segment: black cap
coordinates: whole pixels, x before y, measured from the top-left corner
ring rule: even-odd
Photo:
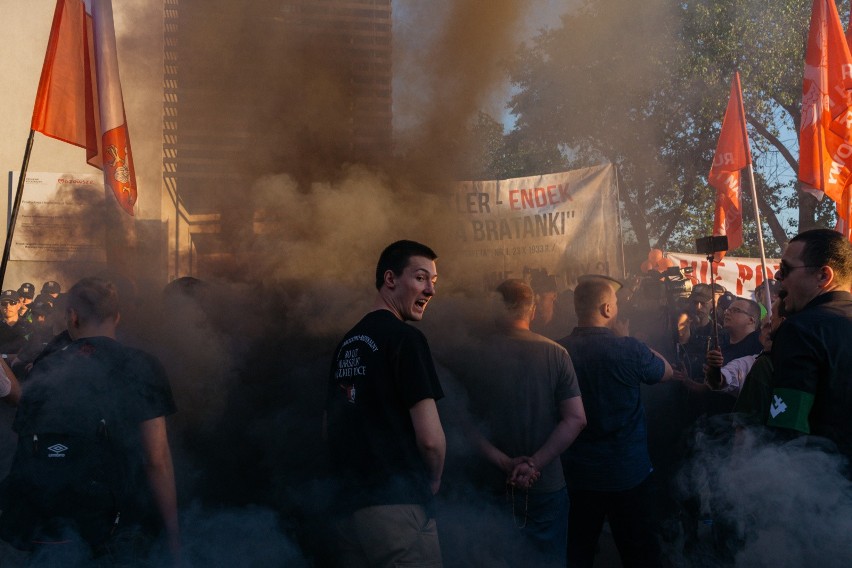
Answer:
[[[46,294],[59,294],[61,291],[61,287],[59,283],[55,281],[46,281],[43,285],[41,293]]]
[[[35,294],[35,287],[32,283],[26,282],[19,287],[18,291],[19,295],[23,298],[30,299],[34,298]]]
[[[711,285],[703,283],[699,283],[694,286],[689,297],[690,300],[699,300],[703,302],[707,302],[711,301],[713,295],[711,292]],[[718,283],[712,285],[716,293],[720,295],[725,293],[726,289]]]
[[[49,314],[53,309],[53,304],[44,298],[45,297],[41,295],[36,299],[29,305],[29,309],[35,313],[44,314]]]
[[[762,295],[765,288],[768,287],[771,295],[777,295],[779,291],[780,287],[780,282],[774,279],[767,279],[753,290],[754,292]],[[758,298],[759,301],[766,298],[760,297],[762,298]]]
[[[5,290],[0,293],[0,302],[5,301],[16,303],[20,301],[20,296],[17,291],[13,290]]]

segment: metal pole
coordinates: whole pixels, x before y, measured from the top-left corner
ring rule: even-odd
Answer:
[[[2,260],[0,264],[0,288],[2,288],[4,282],[11,249],[16,221],[22,199],[23,192],[27,174],[28,166],[33,144],[35,131],[31,129],[29,134],[23,159],[14,202],[12,209]]]
[[[179,264],[180,260],[179,255],[179,220],[180,216],[179,201],[177,197],[177,187],[175,187],[175,223],[174,246],[175,249],[174,254],[174,279],[179,278]]]
[[[617,214],[619,237],[621,252],[622,275],[622,279],[627,279],[626,267],[626,263],[624,251],[623,228],[622,229],[621,211],[620,188],[618,182],[618,168],[613,164],[613,167],[615,171],[615,178],[617,202]]]

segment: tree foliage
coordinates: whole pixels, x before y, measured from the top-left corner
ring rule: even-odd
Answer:
[[[543,31],[518,52],[508,71],[517,91],[509,106],[517,121],[514,130],[504,137],[502,150],[507,156],[519,148],[536,148],[522,160],[506,158],[513,175],[530,175],[544,170],[538,159],[546,155],[550,166],[560,163],[553,153],[560,153],[566,166],[578,167],[609,160],[618,166],[624,215],[631,235],[640,248],[652,246],[690,250],[696,237],[711,234],[714,196],[707,180],[734,71],[740,70],[755,166],[755,182],[769,254],[780,254],[780,245],[799,227],[830,224],[834,206],[827,203],[818,207],[798,190],[796,179],[802,71],[812,0],[684,0],[675,4],[667,0],[589,0],[579,8],[563,16],[560,27]],[[757,255],[756,230],[747,172],[743,176],[746,245],[733,254]],[[845,0],[838,8],[848,14]]]

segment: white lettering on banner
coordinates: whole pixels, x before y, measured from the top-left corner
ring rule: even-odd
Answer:
[[[739,173],[734,173],[727,176],[726,182],[726,186],[730,189],[737,191],[739,191]]]
[[[762,284],[765,279],[759,258],[747,258],[726,256],[721,262],[717,264],[716,282],[735,295],[741,297],[750,298],[754,289]],[[666,255],[682,268],[690,267],[694,270],[690,276],[693,284],[702,283],[710,283],[710,268],[707,256],[670,252]],[[774,274],[780,267],[780,259],[766,259],[766,277],[774,280]]]
[[[840,177],[848,167],[846,161],[852,154],[852,146],[844,142],[837,149],[833,157],[829,172],[828,183],[833,184],[837,184],[841,183]]]
[[[713,166],[719,166],[733,164],[734,162],[733,153],[727,152],[720,154],[718,154],[714,157]]]

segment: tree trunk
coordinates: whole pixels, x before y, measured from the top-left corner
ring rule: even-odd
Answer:
[[[816,198],[809,194],[801,190],[800,186],[798,190],[799,204],[799,224],[798,231],[802,232],[810,229],[815,228],[815,213],[818,202]]]

